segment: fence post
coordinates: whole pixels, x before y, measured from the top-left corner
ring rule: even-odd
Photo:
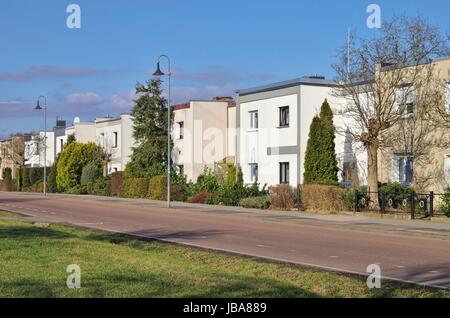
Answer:
[[[430,192],[429,207],[429,211],[430,217],[433,217],[434,215],[434,192],[432,191]]]
[[[410,199],[411,209],[411,219],[415,219],[415,198],[416,194],[414,190],[413,192],[412,190]]]
[[[359,212],[359,207],[358,209],[359,203],[359,195],[358,190],[355,189],[354,207],[355,213]]]
[[[386,213],[385,212],[386,196],[385,192],[382,192],[380,193],[381,197],[381,204],[380,209],[382,214]]]

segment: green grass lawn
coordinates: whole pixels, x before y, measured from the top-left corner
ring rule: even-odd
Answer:
[[[156,242],[147,242],[55,225],[48,226],[26,223],[19,220],[0,220],[0,297],[450,297],[449,292],[396,283],[384,282],[382,290],[368,291],[363,277],[331,273],[290,265],[266,262],[249,258]],[[75,290],[66,288],[67,274],[66,269],[69,264],[78,264],[81,268],[81,289]]]

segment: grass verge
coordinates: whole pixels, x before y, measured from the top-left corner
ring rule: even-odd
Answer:
[[[394,297],[450,297],[450,292],[392,282],[383,282],[382,289],[369,291],[363,277],[326,272],[297,266],[263,261],[250,258],[156,242],[146,242],[113,235],[109,235],[57,225],[34,224],[13,220],[0,220],[0,297],[213,297]],[[78,264],[81,268],[81,289],[75,290],[66,288],[66,280],[69,274],[65,270],[69,264]]]

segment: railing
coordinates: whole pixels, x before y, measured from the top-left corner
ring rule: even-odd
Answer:
[[[435,194],[434,192],[426,193],[417,193],[413,191],[400,193],[401,192],[391,192],[387,193],[383,192],[360,192],[356,191],[353,206],[355,212],[377,212],[383,214],[399,214],[410,215],[411,219],[422,218],[427,218],[444,215],[443,209],[443,204],[447,195],[445,194]],[[378,201],[376,205],[374,201]]]

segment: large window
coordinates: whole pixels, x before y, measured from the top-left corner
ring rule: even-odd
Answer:
[[[289,107],[287,106],[283,107],[280,107],[279,110],[279,126],[282,127],[288,127],[289,125]]]
[[[399,89],[397,95],[397,110],[399,115],[403,115],[408,116],[414,113],[414,91],[412,86],[406,86]]]
[[[178,125],[178,139],[183,140],[184,138],[184,122],[179,122]]]
[[[258,117],[258,111],[251,111],[250,113],[249,111],[250,119],[250,129],[257,129],[259,128]]]
[[[253,183],[258,182],[258,164],[250,164],[250,170],[251,182]]]
[[[450,154],[448,155],[446,155],[444,159],[444,165],[445,179],[445,183],[446,187],[450,187]]]
[[[397,180],[396,181],[405,185],[411,185],[413,181],[413,160],[411,156],[407,155],[395,155],[394,160],[394,169],[395,175]]]
[[[288,162],[284,162],[279,164],[280,174],[280,184],[289,184],[289,164]]]
[[[113,132],[113,148],[117,148],[118,146],[118,132]]]

